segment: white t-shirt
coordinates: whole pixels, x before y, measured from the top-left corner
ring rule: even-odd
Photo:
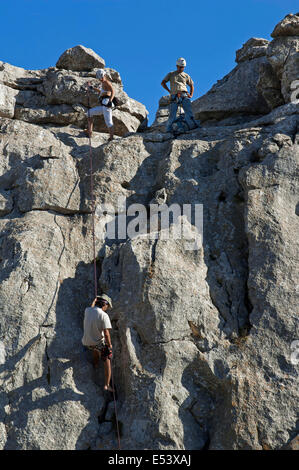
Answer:
[[[105,339],[103,330],[112,328],[110,320],[108,314],[98,307],[89,307],[85,309],[84,318],[84,334],[82,340],[83,345],[88,346],[94,346],[100,343],[105,344]]]

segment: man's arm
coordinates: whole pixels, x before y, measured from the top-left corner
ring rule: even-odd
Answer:
[[[92,308],[95,307],[96,302],[97,300],[97,299],[96,297],[93,301],[91,306]]]
[[[111,340],[110,335],[109,329],[105,329],[103,330],[104,334],[105,340],[106,345],[110,348],[112,348]]]
[[[194,85],[192,81],[189,86],[190,86],[190,92],[188,94],[189,98],[193,98],[192,97],[194,93]]]
[[[170,73],[168,73],[164,78],[161,83],[162,87],[166,90],[169,92],[167,93],[171,93],[171,91],[166,84],[170,79]]]
[[[166,84],[165,78],[164,80],[162,80],[161,84],[163,88],[167,90],[169,94],[170,92],[171,94],[171,92],[167,85]]]

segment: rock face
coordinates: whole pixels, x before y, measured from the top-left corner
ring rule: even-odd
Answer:
[[[236,53],[236,61],[238,65],[227,75],[216,83],[205,95],[194,101],[193,108],[195,118],[203,121],[212,120],[219,120],[239,116],[262,115],[281,105],[292,101],[292,83],[298,79],[299,61],[299,15],[289,14],[275,28],[271,36],[275,39],[270,42],[261,38],[251,38]]]
[[[8,117],[36,124],[44,124],[71,125],[81,128],[87,127],[86,113],[89,107],[98,105],[98,93],[94,91],[87,94],[87,83],[98,86],[99,81],[95,79],[97,68],[105,68],[105,62],[93,51],[82,46],[77,46],[66,51],[59,59],[56,66],[45,70],[37,71],[29,71],[0,62],[0,117]],[[131,98],[124,92],[122,82],[118,72],[110,68],[106,68],[107,75],[113,84],[118,102],[118,106],[113,112],[113,117],[116,135],[123,135],[129,132],[135,132],[147,118],[147,111],[144,106]],[[94,129],[99,132],[108,132],[102,116],[97,116],[95,120]]]
[[[297,449],[298,355],[295,350],[298,273],[296,263],[298,255],[298,104],[284,103],[256,118],[251,114],[211,122],[174,140],[162,132],[164,118],[161,114],[152,128],[107,142],[106,134],[95,131],[92,140],[98,290],[113,297],[112,323],[113,373],[117,391],[117,414],[122,449]],[[3,113],[0,119],[0,419],[0,448],[5,449],[117,449],[116,420],[113,401],[103,394],[103,370],[93,371],[90,353],[81,346],[84,310],[94,298],[89,146],[77,122],[68,120],[75,105],[79,117],[87,102],[81,86],[95,73],[51,69],[27,72],[2,63],[2,86],[17,92],[15,114]],[[185,224],[182,236],[176,236],[180,226],[172,222],[169,234],[162,221],[168,207],[180,210],[188,204],[193,208],[202,206],[202,235],[195,230],[195,214]],[[254,39],[238,55],[241,65],[256,72],[266,60],[267,41]],[[120,111],[141,122],[143,106],[128,98]],[[142,233],[134,233],[136,210],[141,213],[138,223]],[[162,212],[159,220],[149,204],[159,204]],[[126,213],[128,234],[119,232]],[[115,85],[121,88],[118,73],[111,71]],[[160,102],[160,109],[167,107],[164,97]]]

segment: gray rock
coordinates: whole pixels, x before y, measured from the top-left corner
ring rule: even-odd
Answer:
[[[281,91],[281,83],[274,71],[272,67],[269,63],[264,63],[260,65],[259,74],[259,79],[257,83],[257,90],[263,97],[268,104],[269,108],[273,109],[279,106],[284,104],[284,100]]]
[[[297,435],[296,437],[291,440],[288,444],[283,447],[283,450],[299,450],[299,436]]]
[[[15,110],[16,96],[18,93],[17,91],[0,83],[0,117],[7,117],[12,118],[14,115]]]
[[[61,124],[75,124],[82,127],[87,127],[86,112],[89,106],[99,106],[98,92],[92,91],[88,92],[86,87],[89,81],[94,85],[98,85],[98,80],[91,79],[68,72],[55,69],[49,71],[44,82],[40,90],[45,96],[46,104],[52,105],[38,111],[38,121],[36,117],[33,122],[45,122]],[[113,112],[113,119],[115,127],[115,133],[118,135],[123,135],[127,133],[136,131],[147,115],[147,110],[143,105],[132,99],[125,93],[120,85],[114,84],[116,95],[118,102],[118,106]],[[94,130],[98,132],[108,132],[102,115],[94,118]],[[28,120],[28,110],[23,110],[26,114]],[[33,110],[31,116],[33,112],[37,113]]]
[[[10,213],[13,207],[13,203],[12,198],[9,192],[8,191],[0,190],[0,216],[6,215],[6,214]]]
[[[292,82],[298,79],[299,57],[299,37],[276,37],[269,45],[267,51],[267,57],[275,73],[281,82],[281,92],[286,103],[291,101],[291,95],[292,91],[291,86]]]
[[[114,401],[111,401],[108,405],[107,410],[105,416],[105,420],[107,421],[111,421],[115,420],[115,406]]]
[[[62,69],[78,71],[87,71],[91,70],[95,68],[105,68],[105,63],[104,59],[99,56],[91,49],[85,47],[81,45],[78,45],[67,50],[61,55],[56,64],[56,67]]]
[[[89,107],[97,106],[99,102],[98,92],[92,91],[87,92],[87,84],[98,85],[99,81],[95,78],[96,72],[95,67],[99,67],[97,55],[93,51],[82,46],[78,46],[66,51],[59,62],[59,66],[40,71],[29,71],[0,62],[0,117],[8,117],[36,124],[56,124],[61,126],[72,125],[82,128],[87,128],[87,120],[86,113]],[[145,106],[129,97],[123,90],[122,82],[119,73],[111,68],[106,69],[108,78],[112,80],[116,95],[118,107],[113,111],[116,135],[123,135],[129,132],[136,132],[142,123],[146,129],[147,110]],[[108,133],[103,117],[95,117],[94,131]],[[72,61],[77,64],[77,69],[72,65]],[[103,61],[101,67],[106,66]]]
[[[271,35],[273,38],[287,36],[299,36],[299,13],[295,13],[297,14],[290,14],[286,15],[284,19],[279,22],[275,27]]]
[[[48,70],[26,70],[20,67],[17,67],[7,63],[0,61],[0,83],[12,88],[20,90],[36,90],[37,86],[41,83],[47,71]]]
[[[111,422],[103,422],[99,427],[99,435],[102,436],[106,436],[106,435],[111,433],[113,428],[113,426]]]
[[[214,90],[219,108],[209,108],[212,116],[224,116],[226,120],[205,126],[174,139],[154,127],[147,132],[133,133],[108,143],[105,134],[94,131],[92,147],[95,203],[95,241],[98,289],[113,297],[112,323],[113,375],[117,393],[117,410],[122,449],[186,450],[191,449],[272,449],[297,448],[298,366],[293,359],[297,320],[298,252],[298,106],[293,103],[281,105],[263,115],[253,105],[256,95],[240,96],[244,114],[228,98],[229,88],[224,79]],[[25,77],[22,70],[4,65],[1,84],[17,92],[14,119],[0,116],[0,447],[6,450],[26,450],[117,449],[118,445],[113,415],[114,402],[107,404],[103,392],[104,371],[102,365],[95,376],[89,353],[81,346],[84,308],[91,303],[94,295],[93,247],[90,190],[89,140],[78,127],[66,123],[24,122],[25,116],[37,109],[50,115],[63,106],[72,107],[79,115],[84,109],[80,87],[86,80],[94,79],[94,69],[87,72],[58,72],[55,68]],[[268,67],[266,57],[246,57],[227,78],[237,98],[237,82],[244,78],[264,94],[268,83],[277,91],[287,64]],[[167,212],[166,203],[180,210],[186,205],[203,204],[203,236],[195,228],[195,213],[191,214],[181,237],[176,237],[180,224],[172,224],[169,233],[162,223]],[[144,230],[143,235],[130,230],[122,238],[110,237],[108,232],[135,203],[146,206],[146,214],[140,223]],[[143,109],[129,101],[126,109],[118,112],[129,115],[127,129],[140,119]],[[286,43],[273,41],[269,46],[278,58],[280,45],[284,55]],[[159,218],[150,213],[149,203],[162,204]],[[273,96],[268,99],[269,109],[277,105]],[[118,206],[119,196],[126,197],[125,204]],[[72,102],[71,86],[76,96]]]
[[[261,57],[266,55],[267,49],[269,42],[268,40],[261,38],[250,38],[242,47],[242,48],[236,51],[236,62],[238,63],[242,62],[256,58]]]
[[[257,92],[257,85],[259,78],[259,71],[261,64],[265,64],[268,60],[264,57],[259,57],[239,63],[230,73],[220,80],[203,96],[192,103],[193,111],[195,118],[202,121],[213,118],[217,119],[221,119],[228,116],[239,114],[245,115],[260,114],[264,114],[268,113],[270,109],[262,95]]]

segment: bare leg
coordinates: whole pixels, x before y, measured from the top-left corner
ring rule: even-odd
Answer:
[[[104,390],[113,391],[112,387],[110,386],[111,376],[111,362],[108,358],[104,361],[104,365],[105,381]]]
[[[98,351],[96,350],[91,351],[93,352],[93,366],[96,370],[99,366],[99,358],[100,356]]]

